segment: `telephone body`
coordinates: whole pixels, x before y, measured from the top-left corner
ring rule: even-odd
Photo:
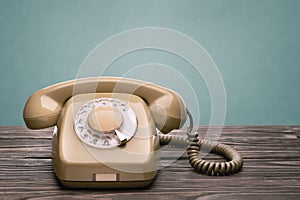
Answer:
[[[104,77],[100,78],[88,78],[69,81],[50,86],[40,90],[31,95],[24,108],[23,117],[28,129],[40,129],[55,126],[53,135],[52,158],[55,174],[63,185],[69,187],[91,187],[95,188],[128,187],[143,187],[149,185],[157,174],[157,167],[159,160],[159,149],[161,144],[170,142],[171,137],[158,136],[157,129],[162,133],[167,133],[175,129],[181,128],[187,119],[188,112],[182,98],[174,91],[151,83],[125,78]],[[237,172],[242,166],[242,159],[239,154],[232,149],[224,150],[224,146],[219,146],[215,144],[207,143],[195,138],[189,146],[188,152],[191,165],[200,172],[220,174]],[[213,145],[213,151],[221,153],[231,161],[224,163],[213,163],[201,160],[198,155],[201,145]],[[177,139],[179,143],[184,144],[181,140]]]

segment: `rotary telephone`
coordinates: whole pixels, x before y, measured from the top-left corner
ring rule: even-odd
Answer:
[[[210,175],[224,175],[238,172],[243,164],[242,156],[232,148],[223,144],[201,140],[197,134],[192,133],[192,118],[180,96],[172,90],[150,83],[137,80],[123,78],[104,77],[100,78],[88,78],[69,81],[50,86],[33,93],[28,100],[24,108],[23,117],[27,127],[31,129],[40,129],[55,126],[52,143],[52,158],[55,174],[63,185],[67,187],[90,187],[94,188],[127,187],[143,187],[149,185],[157,173],[157,165],[159,161],[159,150],[161,145],[168,145],[171,141],[178,147],[187,147],[188,158],[191,165],[196,171]],[[209,148],[214,152],[222,155],[227,158],[228,162],[213,162],[202,160],[199,156],[201,146]],[[175,129],[181,128],[186,120],[189,116],[191,125],[188,130],[188,138],[163,135]]]

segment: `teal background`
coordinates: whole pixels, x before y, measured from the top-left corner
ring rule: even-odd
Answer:
[[[299,82],[300,74],[300,0],[246,0],[168,1],[161,0],[153,1],[130,1],[28,0],[0,0],[0,65],[1,69],[0,82],[0,111],[0,125],[24,125],[22,118],[22,109],[28,97],[35,91],[51,84],[75,78],[80,65],[89,52],[99,43],[112,35],[132,28],[152,26],[169,28],[185,33],[200,43],[209,53],[217,65],[223,78],[227,95],[227,108],[226,125],[300,125],[300,86]],[[149,52],[139,52],[114,63],[111,73],[118,70],[118,66],[124,65],[129,66],[151,61],[174,64],[174,58],[163,53],[147,51]],[[204,88],[203,113],[202,123],[207,124],[209,119],[209,98]],[[182,69],[189,68],[182,63]],[[171,81],[173,77],[165,77]],[[153,74],[149,74],[150,81]],[[197,84],[194,79],[192,83]]]

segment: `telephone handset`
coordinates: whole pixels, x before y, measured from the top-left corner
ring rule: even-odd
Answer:
[[[150,184],[157,172],[157,165],[159,157],[159,145],[166,145],[171,141],[178,146],[188,146],[188,154],[190,163],[196,171],[212,175],[223,175],[238,172],[244,163],[239,153],[229,146],[202,140],[196,135],[191,133],[191,126],[188,130],[188,140],[172,136],[157,134],[157,129],[164,134],[182,127],[188,116],[192,119],[181,97],[172,90],[150,83],[137,80],[122,78],[103,77],[101,78],[86,78],[61,83],[44,88],[31,95],[24,108],[23,117],[27,127],[31,129],[40,129],[55,126],[53,137],[52,156],[55,173],[63,185],[71,187],[141,187]],[[210,147],[212,151],[224,155],[230,162],[211,162],[203,160],[199,157],[200,146]]]

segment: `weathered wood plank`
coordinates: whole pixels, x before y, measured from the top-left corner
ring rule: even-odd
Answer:
[[[67,189],[62,187],[54,175],[51,160],[51,150],[52,128],[35,131],[30,130],[24,127],[0,127],[0,199],[16,199],[20,198],[31,199],[125,199],[245,199],[277,199],[300,198],[300,126],[224,126],[219,141],[233,146],[244,156],[244,169],[239,173],[234,175],[217,177],[198,174],[190,167],[185,153],[171,165],[160,170],[152,185],[146,189],[92,189],[88,190],[82,189]],[[174,153],[179,153],[176,149],[163,148],[161,164],[170,162],[174,157]],[[213,160],[223,160],[220,156],[208,154],[204,159]],[[200,127],[199,136],[204,137],[208,127]],[[219,127],[211,127],[211,133],[215,132]],[[173,134],[182,134],[179,130]]]

